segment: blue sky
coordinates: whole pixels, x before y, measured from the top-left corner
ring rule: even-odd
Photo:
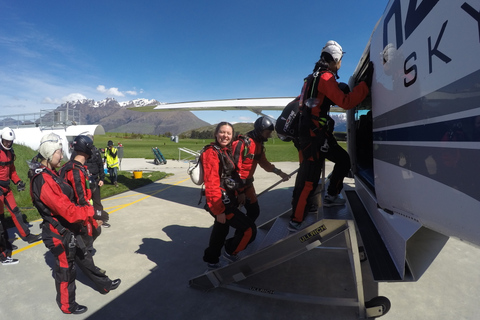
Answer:
[[[355,0],[333,1],[311,0],[269,1],[255,0],[233,1],[152,0],[128,1],[119,0],[83,1],[46,1],[0,0],[0,109],[3,115],[36,112],[42,109],[53,109],[65,101],[80,98],[100,100],[110,97],[123,101],[140,98],[155,99],[161,102],[173,102],[244,98],[296,96],[300,90],[304,77],[311,72],[323,46],[329,40],[337,40],[347,53],[343,58],[339,81],[347,82],[354,70],[376,23],[386,7],[387,0]],[[200,118],[210,123],[216,123],[223,120],[234,122],[255,120],[256,115],[250,112],[222,111],[194,112]]]

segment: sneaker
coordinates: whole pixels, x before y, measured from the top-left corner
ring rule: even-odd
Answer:
[[[77,305],[73,311],[69,312],[62,311],[63,313],[68,314],[82,314],[84,313],[89,309],[85,306],[81,305]]]
[[[338,196],[334,196],[327,194],[324,199],[324,201],[323,206],[328,207],[337,206],[341,206],[345,205],[346,201],[345,199],[341,198],[337,195]]]
[[[14,259],[10,257],[7,257],[3,260],[1,260],[1,264],[4,265],[12,265],[20,263],[18,259]]]
[[[110,228],[111,226],[109,223],[105,222],[103,222],[101,226],[105,228]]]
[[[121,279],[116,279],[111,282],[111,286],[110,291],[113,290],[114,290],[118,288],[121,282]]]
[[[23,240],[28,242],[29,244],[42,240],[42,238],[41,234],[32,234],[31,232],[28,236],[23,239]]]
[[[309,206],[308,213],[311,214],[317,214],[318,212],[318,206],[313,204]]]
[[[118,187],[118,184],[116,180],[114,183],[115,187]]]
[[[217,269],[221,267],[220,263],[219,262],[217,263],[207,263],[207,271],[209,271]]]
[[[303,222],[300,222],[290,221],[288,226],[287,229],[292,232],[295,232],[302,229],[302,226]]]
[[[237,255],[233,255],[229,254],[226,252],[224,252],[223,256],[225,259],[231,263],[235,262],[239,260],[239,257]]]

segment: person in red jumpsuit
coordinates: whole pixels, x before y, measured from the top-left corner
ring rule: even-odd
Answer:
[[[88,205],[93,205],[92,195],[90,180],[90,174],[86,166],[86,162],[93,154],[93,140],[89,137],[85,135],[78,135],[73,142],[73,154],[74,158],[65,164],[59,171],[59,175],[69,183],[74,192],[75,198],[75,202],[79,205],[83,206]],[[99,236],[101,232],[101,225],[103,224],[103,220],[108,220],[108,213],[104,211],[96,210],[94,216],[95,222],[93,232],[93,240]],[[88,245],[89,249],[93,249],[93,242]]]
[[[217,125],[215,132],[215,141],[205,148],[201,156],[201,161],[204,172],[204,179],[206,203],[205,208],[215,219],[210,238],[208,248],[205,249],[203,259],[207,264],[209,270],[221,267],[220,261],[221,251],[224,246],[225,250],[223,257],[229,262],[233,262],[238,259],[237,254],[243,250],[255,239],[257,230],[254,222],[238,209],[237,192],[238,187],[241,182],[236,170],[231,153],[231,145],[233,138],[233,127],[230,123],[222,122]],[[226,239],[229,232],[229,227],[236,229],[233,237]]]
[[[260,165],[265,171],[274,173],[278,175],[285,181],[289,179],[288,175],[277,168],[266,159],[264,142],[268,141],[274,129],[274,123],[267,117],[259,117],[254,124],[254,129],[246,134],[246,136],[240,136],[233,142],[232,147],[234,159],[237,166],[237,170],[245,186],[238,190],[238,203],[244,206],[247,212],[247,216],[254,221],[259,217],[260,209],[256,193],[253,182],[254,180],[254,175],[257,165]]]
[[[24,222],[22,214],[15,201],[13,193],[10,188],[10,180],[17,186],[18,191],[25,191],[25,183],[19,178],[14,164],[15,158],[14,150],[12,146],[15,138],[15,133],[11,128],[6,127],[2,130],[0,144],[0,216],[1,224],[5,227],[4,211],[4,207],[7,207],[9,212],[21,238],[29,243],[33,243],[37,241],[41,240],[41,235],[31,233],[29,228]],[[5,228],[4,233],[8,240],[8,234],[6,228]]]
[[[313,196],[318,183],[323,165],[323,160],[327,158],[339,164],[332,174],[328,191],[324,201],[324,205],[343,205],[346,201],[337,196],[343,187],[343,179],[350,169],[350,161],[347,153],[339,145],[332,145],[331,151],[328,142],[328,115],[331,104],[336,105],[346,110],[353,108],[365,99],[369,92],[374,66],[370,63],[366,73],[366,78],[354,87],[352,91],[346,94],[339,87],[337,80],[339,71],[344,53],[341,46],[333,40],[327,42],[322,50],[320,59],[316,64],[312,73],[305,80],[299,103],[299,109],[302,114],[299,124],[299,138],[296,146],[299,151],[299,160],[300,164],[295,183],[292,202],[292,214],[288,229],[293,232],[302,228],[305,216],[308,211],[308,199]]]
[[[42,236],[45,246],[49,249],[55,260],[54,273],[55,283],[57,292],[56,301],[62,312],[68,314],[81,314],[87,311],[87,307],[77,303],[75,297],[76,264],[80,267],[90,279],[94,280],[98,290],[104,294],[117,288],[120,283],[119,279],[113,281],[96,270],[91,253],[87,250],[83,240],[85,235],[91,235],[94,211],[93,206],[79,206],[74,201],[74,191],[68,183],[59,177],[56,171],[60,166],[63,157],[61,137],[51,132],[41,138],[38,158],[42,159],[40,163],[35,160],[30,163],[29,176],[31,180],[30,187],[32,202],[39,212],[43,219],[42,228]]]

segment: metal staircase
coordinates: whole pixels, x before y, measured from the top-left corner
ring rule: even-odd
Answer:
[[[359,318],[372,317],[377,317],[386,313],[390,307],[388,299],[383,297],[377,297],[375,301],[367,303],[368,307],[365,306],[363,284],[355,225],[349,210],[345,207],[319,209],[324,219],[319,219],[319,214],[308,214],[304,222],[305,228],[294,233],[290,232],[287,228],[290,220],[291,210],[288,211],[258,227],[256,239],[243,252],[239,253],[239,260],[193,278],[189,282],[191,287],[207,291],[219,287],[256,295],[286,300],[309,303],[342,306],[357,307],[359,311]],[[257,274],[280,265],[299,256],[312,251],[313,249],[340,250],[347,251],[351,267],[356,294],[355,298],[322,297],[310,294],[282,292],[275,287],[278,282],[274,280],[264,284],[251,283]],[[342,233],[344,237],[344,247],[326,247],[332,243],[336,244]],[[319,264],[326,261],[314,261]]]

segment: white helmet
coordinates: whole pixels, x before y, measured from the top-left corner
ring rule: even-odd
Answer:
[[[55,152],[63,147],[61,137],[58,135],[54,133],[50,133],[45,135],[41,138],[39,152],[42,156],[44,158],[48,160],[48,159],[52,159],[52,157]]]
[[[4,143],[3,145],[3,140],[10,141],[14,142],[15,136],[14,131],[10,128],[8,127],[6,127],[2,130],[0,143],[2,147],[6,150],[10,150],[11,149],[11,145],[10,147],[5,147]]]
[[[324,47],[321,52],[326,52],[330,54],[336,62],[339,62],[345,52],[343,52],[342,47],[335,41],[332,40],[328,41]]]

